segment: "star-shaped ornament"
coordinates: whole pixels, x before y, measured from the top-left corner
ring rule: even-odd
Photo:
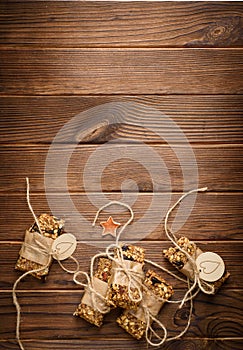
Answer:
[[[113,236],[114,237],[116,237],[116,232],[118,227],[122,225],[121,224],[117,222],[115,222],[111,216],[110,216],[107,221],[103,222],[100,222],[100,224],[103,228],[102,236],[104,236],[109,234]]]

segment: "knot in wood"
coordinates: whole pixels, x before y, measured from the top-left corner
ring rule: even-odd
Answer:
[[[185,341],[177,346],[177,350],[199,350],[202,348],[199,349],[198,344],[194,341],[196,340],[187,340],[189,341]]]
[[[239,17],[235,16],[237,17],[228,17],[213,23],[209,26],[206,29],[205,37],[204,41],[209,45],[215,45],[220,46],[229,45],[237,41],[240,37],[241,30],[241,26]]]
[[[174,324],[178,326],[181,326],[186,324],[187,323],[190,312],[189,307],[185,306],[184,308],[178,309],[174,317]]]

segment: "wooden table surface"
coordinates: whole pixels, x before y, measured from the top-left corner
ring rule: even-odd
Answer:
[[[243,328],[242,301],[243,279],[242,259],[243,237],[242,212],[243,207],[242,116],[243,106],[242,93],[243,53],[242,2],[159,2],[7,1],[1,0],[0,7],[1,86],[0,90],[1,110],[0,141],[1,165],[0,260],[1,264],[0,291],[0,349],[18,349],[15,338],[16,311],[12,302],[11,291],[14,281],[22,274],[14,269],[25,231],[34,221],[26,203],[25,176],[30,177],[31,201],[36,214],[50,211],[45,192],[44,176],[47,152],[57,132],[75,115],[108,102],[130,102],[152,107],[172,119],[182,130],[189,143],[186,147],[174,129],[168,131],[172,137],[168,144],[153,131],[162,132],[163,124],[160,118],[144,115],[142,120],[148,124],[147,129],[139,125],[141,118],[138,109],[128,122],[115,125],[97,125],[76,145],[68,145],[75,148],[69,163],[67,175],[69,193],[76,208],[91,225],[97,209],[90,199],[104,193],[108,200],[121,198],[121,185],[127,185],[123,189],[127,194],[139,191],[138,197],[133,206],[135,222],[145,214],[155,196],[165,197],[172,191],[171,206],[184,190],[181,164],[172,148],[176,147],[186,154],[189,146],[195,154],[198,171],[198,184],[193,175],[187,187],[208,186],[210,191],[198,195],[190,216],[177,234],[186,235],[203,249],[217,252],[222,256],[231,275],[229,279],[215,296],[207,296],[201,292],[195,299],[190,329],[182,339],[165,344],[160,349],[173,350],[234,350],[243,348]],[[99,329],[72,315],[84,291],[72,282],[72,276],[65,273],[54,262],[46,284],[27,276],[18,287],[18,296],[22,308],[21,335],[26,350],[53,349],[57,350],[92,349],[147,349],[146,341],[135,341],[114,322],[120,310],[113,310],[105,319],[104,325]],[[159,225],[150,231],[149,221],[143,238],[138,244],[145,248],[147,257],[169,268],[162,255],[162,250],[170,245],[166,239],[161,216]],[[160,178],[159,167],[154,163],[158,186],[156,194],[150,171],[143,166],[143,152],[133,140],[143,141],[141,146],[151,147],[165,163],[170,179]],[[159,317],[167,326],[170,334],[178,334],[188,319],[188,304],[179,311],[172,305],[165,305]],[[82,269],[88,272],[90,259],[101,247],[82,242],[82,226],[79,232],[74,230],[79,241],[75,255]],[[112,140],[109,149],[97,164],[98,182],[95,171],[90,173],[90,185],[87,191],[82,177],[85,166],[96,149]],[[72,214],[65,206],[65,186],[58,171],[52,189],[55,198],[70,225]],[[181,297],[185,290],[184,285],[165,274],[165,278],[174,285],[176,296]],[[122,153],[110,164],[108,159],[113,149]],[[124,223],[127,213],[115,214],[113,218]],[[59,148],[61,158],[66,149],[65,137]],[[152,208],[151,215],[156,219],[161,208]],[[128,159],[134,150],[141,160]],[[187,172],[193,171],[189,160],[185,165]],[[178,225],[184,217],[177,216]],[[117,138],[123,138],[123,144],[118,143]],[[106,163],[104,171],[99,170]],[[106,219],[103,212],[100,219]]]

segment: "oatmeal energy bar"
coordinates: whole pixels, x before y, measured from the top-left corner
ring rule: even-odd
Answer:
[[[109,289],[107,295],[107,299],[110,304],[115,307],[121,307],[127,309],[136,309],[139,302],[140,302],[140,298],[139,287],[141,290],[141,285],[144,278],[143,266],[144,264],[144,249],[136,246],[130,245],[122,245],[121,248],[123,261],[122,262],[129,271],[135,271],[129,275],[131,275],[132,282],[129,289],[129,279],[123,268],[120,266],[119,261],[113,261],[112,264],[111,276]],[[115,258],[119,259],[118,258],[118,252],[119,251],[115,250]]]
[[[102,326],[104,314],[109,313],[109,308],[104,300],[101,299],[94,296],[93,297],[98,305],[99,311],[94,304],[89,289],[86,289],[82,299],[75,312],[74,311],[74,316],[78,316],[93,324],[98,327]],[[107,293],[108,287],[108,282],[110,278],[111,274],[111,261],[107,258],[100,258],[98,262],[98,266],[95,272],[92,280],[93,284],[93,288],[100,294],[105,297]]]
[[[186,276],[193,280],[194,276],[194,272],[192,267],[186,255],[182,252],[176,247],[171,247],[168,249],[163,251],[165,258],[169,260],[172,265],[173,265]],[[191,256],[195,259],[203,253],[202,250],[197,247],[196,244],[185,237],[182,237],[177,240],[177,244]],[[214,295],[221,286],[226,280],[230,275],[225,269],[223,276],[218,280],[214,282],[206,282],[214,287]]]
[[[125,310],[122,315],[117,318],[117,323],[130,334],[137,339],[141,339],[145,332],[148,320],[146,320],[145,313],[146,309],[152,316],[156,317],[164,303],[167,300],[172,296],[173,292],[173,288],[162,278],[153,271],[149,270],[146,274],[144,282],[143,295],[142,301],[136,310]],[[150,318],[149,322],[152,323]]]
[[[46,267],[38,272],[32,273],[33,276],[39,279],[44,278],[48,274],[51,262],[46,266],[50,258],[46,252],[49,250],[52,245],[54,240],[62,233],[63,233],[64,221],[57,218],[51,215],[47,214],[42,214],[38,217],[38,221],[41,231],[41,233],[36,223],[28,230],[26,230],[25,239],[20,250],[18,259],[15,267],[16,269],[24,272]]]

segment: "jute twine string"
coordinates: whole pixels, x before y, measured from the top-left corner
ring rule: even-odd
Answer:
[[[48,263],[44,266],[40,268],[31,270],[26,272],[18,278],[15,282],[12,290],[12,294],[13,302],[16,308],[17,313],[16,324],[16,339],[18,342],[19,346],[21,350],[25,350],[21,340],[20,337],[20,328],[21,312],[21,308],[17,299],[16,291],[18,283],[24,278],[30,274],[39,272],[43,270],[48,267],[52,259],[52,257],[50,254],[49,258]]]
[[[114,204],[126,207],[130,212],[131,216],[119,231],[115,243],[108,246],[105,253],[97,253],[91,260],[90,271],[91,277],[85,272],[79,271],[79,263],[73,256],[69,257],[77,263],[77,268],[73,271],[65,268],[59,260],[57,254],[59,252],[47,251],[45,247],[40,246],[40,251],[49,256],[48,261],[46,265],[40,268],[29,271],[25,273],[15,281],[12,292],[13,300],[17,311],[16,334],[16,338],[21,350],[25,350],[20,339],[20,325],[21,309],[16,296],[16,291],[18,283],[25,277],[30,274],[40,272],[48,267],[54,254],[57,258],[57,260],[63,270],[69,273],[74,274],[73,278],[74,282],[90,290],[93,305],[101,312],[105,310],[100,310],[95,298],[99,298],[104,302],[107,300],[101,294],[94,289],[92,283],[94,263],[98,257],[105,256],[116,262],[118,265],[118,270],[124,272],[128,278],[129,282],[129,290],[131,291],[132,284],[137,286],[139,291],[139,299],[134,300],[137,302],[142,300],[142,290],[147,288],[141,283],[141,275],[126,267],[124,261],[121,247],[119,244],[121,234],[132,221],[134,217],[134,214],[130,206],[124,203],[117,201],[112,201],[103,206],[97,211],[93,224],[94,227],[100,212],[107,207]],[[208,294],[212,294],[211,289],[213,286],[206,284],[207,290],[203,287],[204,281],[200,280],[199,276],[194,259],[176,243],[176,238],[174,234],[170,234],[168,227],[168,219],[170,214],[181,201],[188,195],[192,193],[206,190],[207,188],[198,189],[190,191],[182,196],[168,211],[165,218],[165,231],[167,236],[176,247],[185,254],[195,270],[195,278],[191,287],[189,278],[186,280],[176,275],[162,266],[157,264],[150,260],[145,259],[146,262],[166,272],[175,278],[185,283],[188,283],[188,290],[182,300],[169,301],[161,299],[163,302],[180,303],[180,308],[186,301],[190,300],[190,307],[188,321],[186,327],[176,336],[168,338],[167,329],[158,319],[151,314],[148,308],[144,307],[144,311],[146,322],[146,330],[145,334],[147,343],[153,346],[159,346],[166,342],[178,339],[188,330],[191,321],[193,306],[193,299],[200,289]],[[27,189],[27,203],[41,234],[41,229],[37,218],[30,203],[29,190],[29,179],[26,177]],[[163,331],[164,335],[162,339],[151,325],[153,321],[157,323]],[[87,278],[87,283],[80,282],[77,278],[81,273]],[[161,342],[155,343],[150,339],[154,335]],[[192,292],[197,284],[199,288],[193,295]],[[114,249],[116,249],[116,258],[114,255]],[[128,296],[132,298],[131,292]]]
[[[155,317],[150,313],[148,308],[144,308],[144,312],[146,323],[146,328],[145,335],[147,343],[151,345],[152,346],[159,346],[163,344],[167,339],[167,335],[168,335],[166,327]],[[163,338],[161,338],[157,332],[152,328],[152,322],[153,322],[157,323],[159,327],[163,330],[164,334]],[[153,334],[156,338],[160,340],[161,341],[156,343],[151,340],[152,336]]]
[[[79,271],[75,273],[73,277],[73,280],[75,283],[84,287],[86,291],[89,291],[91,298],[92,308],[99,311],[99,312],[104,314],[110,311],[110,307],[107,305],[106,304],[107,301],[105,297],[98,292],[98,291],[94,289],[92,284],[92,280],[88,274],[86,272],[82,271]],[[78,280],[78,276],[81,276],[79,275],[83,275],[86,277],[87,281],[87,283],[82,282]],[[102,308],[99,306],[102,305]],[[102,304],[100,302],[101,300]]]
[[[181,201],[189,195],[194,193],[207,191],[207,187],[202,187],[204,188],[195,189],[188,192],[182,195],[168,211],[165,217],[164,226],[165,232],[167,237],[174,245],[174,246],[184,254],[185,254],[193,269],[194,275],[193,282],[189,289],[185,295],[181,303],[181,307],[182,306],[190,293],[194,290],[196,286],[198,286],[200,290],[207,294],[213,294],[214,292],[214,287],[206,282],[200,279],[199,274],[198,268],[197,267],[195,258],[193,257],[186,251],[178,245],[176,237],[168,228],[168,223],[169,217],[170,215],[173,211],[181,202]]]
[[[146,323],[146,328],[145,335],[147,343],[153,346],[159,346],[166,342],[178,339],[185,334],[188,329],[190,325],[192,315],[193,305],[193,299],[199,291],[197,291],[193,296],[190,289],[190,281],[180,277],[160,265],[155,263],[149,259],[145,259],[145,262],[154,266],[171,275],[175,278],[187,284],[189,289],[189,290],[183,298],[179,300],[175,300],[171,301],[163,298],[158,298],[159,301],[170,303],[181,304],[180,307],[187,301],[190,301],[190,309],[189,314],[188,321],[184,329],[176,336],[168,338],[167,330],[163,323],[151,314],[150,310],[145,306],[141,306],[143,307]],[[97,212],[95,218],[93,222],[93,226],[94,226],[99,216],[100,212],[109,206],[114,205],[119,205],[127,208],[130,212],[131,216],[130,218],[119,231],[116,240],[115,244],[110,244],[106,249],[105,257],[106,256],[120,266],[116,270],[124,272],[128,278],[129,282],[128,288],[129,296],[133,301],[138,302],[142,300],[142,291],[144,290],[149,291],[149,289],[142,283],[140,275],[125,266],[121,247],[119,243],[121,235],[127,226],[131,223],[134,218],[134,214],[132,209],[129,205],[119,201],[111,201],[100,208]],[[139,298],[134,300],[130,292],[132,284],[138,288],[139,292]],[[160,337],[158,333],[154,330],[152,326],[152,322],[155,322],[162,329],[164,334],[163,338]],[[92,277],[93,265],[94,260],[101,254],[98,254],[93,257],[91,265],[91,275]],[[155,342],[150,339],[153,335],[161,341]],[[116,248],[116,255],[115,257],[114,250]],[[95,290],[93,294],[95,296]]]
[[[58,250],[48,249],[38,241],[36,242],[40,248],[35,248],[37,251],[48,256],[48,260],[47,263],[39,268],[28,271],[21,275],[15,282],[13,286],[12,293],[13,302],[16,308],[17,315],[16,320],[16,339],[18,343],[21,350],[25,350],[22,342],[20,338],[20,330],[21,312],[21,308],[16,295],[17,287],[20,281],[30,274],[32,274],[43,271],[49,266],[52,260],[53,256],[55,256],[55,258],[58,262],[61,268],[66,272],[72,274],[76,273],[79,269],[79,264],[77,260],[72,256],[69,258],[76,263],[76,269],[74,270],[67,269],[61,262],[58,258]],[[40,233],[42,235],[42,231],[40,225],[32,207],[30,201],[30,191],[29,180],[30,179],[26,178],[27,189],[26,194],[27,203],[30,210],[33,216]],[[23,244],[28,245],[25,241]]]
[[[74,274],[73,279],[73,280],[77,285],[81,285],[82,286],[88,291],[89,291],[91,298],[92,307],[102,313],[107,313],[110,309],[108,305],[106,305],[107,301],[105,297],[98,292],[93,286],[92,280],[94,276],[94,270],[95,260],[102,257],[106,257],[106,253],[98,253],[92,257],[90,265],[90,277],[86,272],[82,271],[78,271]],[[86,277],[87,283],[82,282],[78,280],[78,276],[81,276],[79,275],[83,275]],[[100,303],[99,304],[100,299],[103,302],[102,309],[99,307]]]
[[[190,298],[186,299],[190,301],[190,306],[188,318],[185,328],[177,335],[173,337],[168,337],[168,333],[166,328],[160,320],[159,320],[151,314],[150,310],[146,307],[142,306],[143,308],[146,321],[146,328],[145,335],[147,343],[151,345],[152,346],[156,347],[160,346],[166,342],[168,342],[179,339],[180,338],[185,334],[190,326],[191,322],[192,315],[193,309],[193,298],[190,294]],[[162,329],[164,334],[163,338],[153,329],[152,324],[153,322],[157,323],[158,326]],[[160,341],[156,342],[151,340],[153,336]],[[188,288],[190,288],[190,282],[188,278]],[[168,300],[164,300],[164,302],[168,302]],[[180,301],[175,301],[176,304]]]
[[[117,205],[122,206],[128,209],[130,213],[130,217],[125,223],[119,231],[116,238],[115,244],[110,244],[106,249],[106,256],[111,260],[118,266],[113,268],[116,271],[120,271],[124,273],[127,277],[129,282],[128,283],[128,294],[130,299],[134,302],[140,302],[142,299],[142,291],[141,287],[142,287],[141,279],[142,279],[144,275],[132,269],[128,268],[123,257],[122,249],[119,243],[121,235],[129,224],[133,221],[134,217],[134,213],[132,209],[128,204],[118,201],[111,201],[99,208],[94,219],[92,226],[94,226],[99,216],[100,212],[108,207],[113,205]],[[134,298],[132,292],[132,288],[136,288],[139,294],[138,298]],[[114,250],[116,250],[116,257],[114,257]]]
[[[118,204],[121,205],[129,210],[131,215],[127,222],[123,226],[120,231],[116,239],[116,243],[109,245],[104,253],[98,253],[92,257],[90,265],[90,277],[85,271],[79,271],[75,273],[73,277],[73,281],[77,284],[83,286],[89,293],[91,297],[91,303],[93,304],[93,308],[96,309],[102,313],[105,313],[106,310],[102,309],[102,311],[99,306],[99,300],[103,301],[104,304],[107,303],[107,299],[96,290],[93,285],[94,269],[95,262],[97,258],[103,257],[107,257],[113,261],[119,264],[119,268],[124,271],[128,278],[130,283],[130,290],[132,284],[136,279],[136,273],[130,269],[126,267],[122,260],[122,256],[121,252],[121,248],[119,245],[119,238],[121,234],[134,218],[134,214],[132,210],[129,205],[116,201],[112,201],[107,204],[101,207],[97,212],[94,219],[92,226],[94,226],[99,216],[100,212],[109,206]],[[81,282],[77,279],[79,275],[83,275],[86,277],[87,283]],[[113,249],[116,248],[118,253],[121,258],[118,260],[114,258],[114,254]],[[139,301],[142,297],[142,294],[140,291],[141,295]]]
[[[116,245],[109,245],[106,249],[106,255],[110,260],[114,261],[117,267],[113,268],[115,272],[122,272],[127,276],[128,280],[128,294],[130,299],[134,302],[140,302],[142,299],[142,284],[141,280],[143,279],[143,273],[138,272],[133,270],[132,268],[128,268],[123,257],[122,250],[121,246],[114,244]],[[134,298],[132,294],[132,288],[136,288],[137,289],[139,294],[138,298]],[[116,250],[116,256],[114,256],[114,253],[110,251],[113,248],[117,249]]]

